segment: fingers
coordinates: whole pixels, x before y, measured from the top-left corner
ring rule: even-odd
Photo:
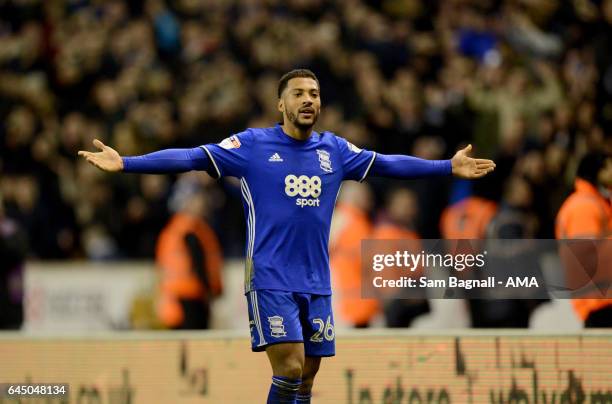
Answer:
[[[96,166],[98,166],[96,163],[96,158],[95,153],[84,151],[80,151],[79,150],[78,155],[83,157],[90,163]]]
[[[95,153],[84,151],[80,151],[79,150],[78,155],[83,157],[85,158],[87,162],[100,169],[103,169],[100,165],[96,156]]]
[[[494,168],[497,166],[492,161],[488,162],[478,162],[477,160],[476,164],[476,168],[479,169],[485,169]]]
[[[106,146],[99,140],[98,139],[94,139],[93,141],[93,145],[97,148],[102,151],[104,150]],[[91,156],[94,154],[91,152],[86,151],[80,150],[82,151],[78,151],[78,155],[81,156],[86,157]]]
[[[84,157],[86,161],[99,169],[103,170],[104,171],[108,171],[108,169],[104,163],[104,160],[97,156],[101,153],[95,153],[84,151],[80,151],[79,150],[78,155]]]
[[[86,161],[90,163],[95,165],[95,157],[94,155],[90,153],[89,155],[85,156]]]
[[[482,168],[495,167],[496,165],[494,161],[489,159],[478,159],[470,157],[467,158],[469,158],[476,162],[476,164],[478,168]],[[466,156],[472,151],[472,145],[468,144],[465,148],[461,149],[458,153],[460,153]]]
[[[84,151],[80,151],[79,150],[78,155],[84,157],[86,161],[90,163],[95,166],[99,166],[98,165],[96,161],[97,160],[95,154],[90,152]]]
[[[91,157],[86,158],[87,161],[94,166],[102,170],[104,170],[104,169],[100,164],[98,160],[98,159],[95,158],[95,156],[91,156]]]
[[[105,146],[100,140],[96,139],[93,140],[93,145],[97,148],[101,150],[104,150]]]
[[[463,153],[467,154],[472,151],[472,146],[471,144],[467,144],[469,145],[465,147],[465,148],[461,150]]]
[[[476,169],[473,174],[474,177],[472,178],[480,178],[488,174],[493,171],[494,171],[494,167],[490,167],[488,168],[480,169]]]

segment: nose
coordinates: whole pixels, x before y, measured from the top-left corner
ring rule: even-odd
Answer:
[[[312,104],[314,100],[311,94],[307,92],[306,92],[302,95],[304,95],[302,99],[302,103],[304,106],[308,106]]]

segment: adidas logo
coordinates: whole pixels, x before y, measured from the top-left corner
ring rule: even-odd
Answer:
[[[283,162],[283,160],[279,154],[278,153],[274,153],[268,160],[268,161],[273,162]]]

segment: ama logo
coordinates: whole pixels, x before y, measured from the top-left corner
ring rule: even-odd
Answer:
[[[319,197],[322,191],[322,179],[318,176],[309,177],[305,175],[298,176],[292,175],[287,175],[285,178],[285,192],[287,196],[292,197],[300,196],[300,198],[296,199],[296,205],[302,208],[306,206],[320,207],[320,202]]]

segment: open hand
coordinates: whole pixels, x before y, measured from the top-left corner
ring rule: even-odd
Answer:
[[[117,172],[123,170],[123,160],[117,151],[110,147],[105,145],[99,140],[95,139],[92,144],[101,151],[99,152],[78,151],[78,155],[83,157],[91,164],[102,170],[110,172]]]
[[[468,154],[472,148],[471,144],[466,147],[455,154],[451,160],[453,176],[466,179],[474,179],[482,177],[493,171],[496,165],[492,160],[484,159],[476,159],[468,156]]]

